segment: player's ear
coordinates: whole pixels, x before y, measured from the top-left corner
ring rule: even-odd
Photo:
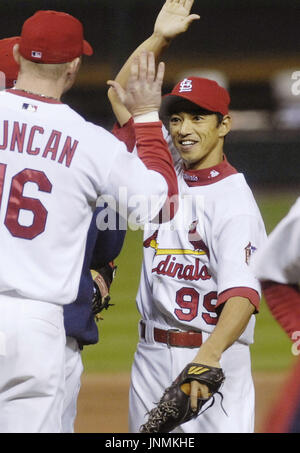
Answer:
[[[68,68],[68,75],[76,75],[79,70],[81,63],[81,57],[77,57],[69,63]]]
[[[219,136],[220,138],[224,137],[228,134],[231,129],[232,125],[232,119],[230,115],[224,115],[222,120],[219,126]]]
[[[15,44],[13,47],[13,56],[17,64],[20,65],[20,57],[19,48],[19,44]]]
[[[66,64],[65,79],[63,91],[64,93],[68,91],[73,85],[76,79],[77,74],[79,70],[81,63],[81,57],[78,57]]]

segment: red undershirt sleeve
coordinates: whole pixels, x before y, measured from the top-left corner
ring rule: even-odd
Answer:
[[[162,124],[160,120],[159,122],[143,123],[135,123],[134,125],[138,154],[140,158],[148,169],[159,172],[165,179],[168,185],[168,196],[170,197],[178,195],[178,188],[177,179],[173,164],[172,157],[162,133]]]
[[[273,316],[291,339],[293,332],[300,331],[300,293],[298,285],[286,284],[281,284],[271,281],[266,281],[262,283],[263,293],[267,304]]]
[[[154,170],[162,175],[166,181],[168,186],[168,197],[157,218],[152,220],[158,223],[167,222],[174,217],[178,207],[178,188],[177,177],[174,168],[172,157],[162,133],[162,121],[145,123],[134,123],[132,118],[121,128],[117,122],[114,126],[112,132],[117,138],[125,143],[129,152],[133,151],[136,144],[139,158],[143,161],[144,165],[150,170]]]
[[[115,123],[112,130],[113,135],[121,141],[123,141],[126,145],[129,152],[132,152],[135,146],[136,142],[135,130],[133,126],[134,124],[133,118],[131,117],[128,122],[121,127],[118,123]]]

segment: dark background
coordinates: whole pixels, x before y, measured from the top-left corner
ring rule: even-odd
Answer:
[[[251,185],[295,185],[299,184],[300,150],[300,134],[297,125],[281,127],[273,120],[280,107],[272,89],[271,80],[276,71],[286,69],[291,71],[300,70],[300,0],[195,0],[192,11],[201,15],[201,20],[193,24],[188,31],[173,42],[163,57],[167,65],[164,88],[165,93],[176,83],[181,72],[193,68],[212,68],[223,71],[228,80],[228,88],[232,99],[231,110],[240,114],[249,111],[254,112],[254,118],[263,113],[268,125],[251,127],[251,119],[243,121],[243,126],[235,128],[228,138],[225,148],[230,161],[239,169],[244,170]],[[0,0],[1,33],[3,38],[20,34],[24,20],[39,9],[53,9],[68,12],[82,21],[86,38],[94,48],[94,56],[84,58],[82,69],[75,87],[63,99],[88,119],[111,129],[114,119],[106,94],[106,80],[114,77],[133,49],[151,34],[155,18],[164,2],[159,0]]]

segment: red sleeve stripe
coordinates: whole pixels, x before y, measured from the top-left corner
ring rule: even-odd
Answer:
[[[259,310],[260,301],[260,297],[256,290],[253,289],[248,287],[235,287],[224,291],[218,295],[218,299],[216,307],[218,307],[222,304],[226,302],[229,298],[234,297],[241,297],[246,298],[254,305],[256,314]]]

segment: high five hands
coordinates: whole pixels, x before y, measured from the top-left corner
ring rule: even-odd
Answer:
[[[166,0],[166,1],[157,17],[154,27],[154,33],[164,37],[164,39],[168,41],[173,39],[178,35],[185,32],[193,21],[200,19],[200,16],[196,14],[190,14],[190,12],[194,2],[194,0]]]
[[[134,59],[131,67],[131,71],[125,91],[118,82],[110,80],[106,83],[114,88],[120,100],[131,114],[134,117],[151,112],[159,110],[162,96],[161,92],[165,69],[165,66],[163,62],[159,62],[156,72],[155,64],[155,60],[153,52],[143,52]]]

